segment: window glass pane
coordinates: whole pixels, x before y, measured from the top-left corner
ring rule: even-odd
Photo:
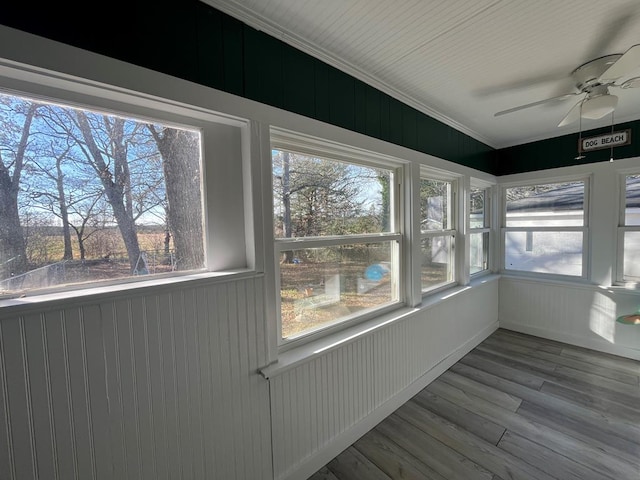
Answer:
[[[529,186],[510,187],[506,189],[506,227],[527,226],[582,226],[584,222],[584,207],[585,185],[583,181],[579,182],[544,184]]]
[[[274,212],[274,233],[276,238],[310,237],[389,232],[393,229],[391,214],[391,190],[393,174],[390,170],[362,166],[285,151],[272,150],[272,169]]]
[[[420,186],[421,229],[422,232],[437,230],[444,230],[452,228],[451,208],[452,208],[451,193],[451,182],[427,179],[421,179]]]
[[[579,276],[582,276],[582,258],[583,232],[564,232],[512,231],[505,234],[505,268],[509,270],[517,270]]]
[[[423,291],[433,288],[441,284],[447,283],[453,281],[453,237],[449,235],[426,238],[422,239],[421,244],[422,255],[421,270],[421,285]]]
[[[472,274],[487,270],[488,266],[488,256],[489,232],[481,232],[477,233],[471,233],[469,237],[470,239],[470,274]]]
[[[640,281],[640,232],[635,231],[633,232],[624,232],[624,259],[623,272],[624,280]]]
[[[625,225],[640,225],[640,175],[638,174],[626,176],[626,196],[625,219]]]
[[[287,338],[344,320],[357,314],[395,302],[398,298],[397,283],[393,273],[396,269],[393,263],[393,242],[382,242],[373,244],[355,244],[318,248],[294,250],[282,252],[282,259],[291,257],[291,263],[282,262],[280,266],[281,292],[281,315],[282,337]]]
[[[5,194],[0,196],[0,294],[11,294],[40,288],[183,270],[204,268],[203,220],[201,190],[201,136],[199,131],[172,127],[162,124],[8,95],[0,95],[0,174]]]
[[[483,228],[486,226],[485,219],[485,199],[486,189],[472,188],[470,192],[470,228]]]

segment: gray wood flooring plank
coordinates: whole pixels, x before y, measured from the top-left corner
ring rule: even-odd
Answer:
[[[409,401],[396,411],[397,415],[421,429],[444,444],[455,450],[505,480],[550,480],[554,478],[511,454],[471,434],[454,424],[421,407],[413,401]]]
[[[436,388],[438,384],[434,382],[413,398],[413,400],[434,413],[447,420],[460,426],[469,432],[474,434],[490,443],[495,445],[503,435],[505,428],[469,410],[463,408],[448,400],[437,395],[432,389]]]
[[[498,445],[502,449],[535,466],[558,479],[565,480],[601,480],[612,478],[610,477],[604,477],[600,472],[596,472],[541,445],[530,441],[519,435],[507,431]]]
[[[542,352],[523,352],[518,349],[514,349],[506,343],[498,343],[489,341],[483,343],[477,347],[477,351],[503,356],[509,359],[526,363],[530,367],[538,371],[545,371],[572,376],[585,382],[589,383],[633,396],[640,396],[640,385],[638,385],[638,377],[626,373],[573,360],[568,357]]]
[[[640,361],[617,356],[601,352],[596,352],[572,346],[564,346],[561,352],[562,356],[566,356],[592,364],[627,372],[634,375],[640,375]]]
[[[499,329],[428,386],[308,479],[311,480],[380,480],[384,479],[509,480],[640,480],[640,362],[513,331]]]
[[[558,366],[555,371],[556,374],[565,377],[571,377],[575,379],[598,387],[602,387],[612,391],[621,393],[635,399],[635,404],[640,404],[640,386],[636,385],[631,385],[609,378],[564,366]]]
[[[476,355],[474,350],[461,359],[459,363],[471,366],[478,369],[483,370],[510,381],[535,389],[539,389],[545,381],[539,376],[531,374],[501,363],[499,361]]]
[[[557,430],[529,420],[522,416],[499,407],[442,382],[435,381],[429,387],[437,385],[433,390],[436,394],[453,402],[464,408],[468,409],[492,422],[497,423],[509,430],[535,442],[544,445],[561,454],[605,475],[620,478],[631,478],[638,473],[638,468],[628,462],[611,457],[598,448]]]
[[[499,346],[488,342],[478,345],[475,351],[478,352],[488,352],[493,354],[502,355],[508,358],[520,359],[525,360],[529,366],[536,369],[536,370],[552,372],[557,368],[557,364],[549,361],[536,358],[529,354],[521,353],[517,351]]]
[[[577,358],[584,362],[628,372],[635,375],[640,375],[640,361],[590,349],[578,346],[565,344],[557,341],[529,335],[504,329],[499,329],[491,336],[495,338],[505,338],[523,345],[534,345],[540,347],[547,347],[542,349],[551,353],[556,353]]]
[[[394,480],[446,480],[444,477],[392,441],[387,437],[374,429],[357,441],[353,446],[370,460],[381,470]]]
[[[490,388],[499,388],[505,392],[539,406],[545,410],[561,415],[582,425],[587,425],[594,430],[623,438],[636,443],[640,440],[640,426],[637,422],[621,419],[612,413],[589,408],[564,398],[541,391],[537,391],[495,376],[491,374],[466,365],[456,364],[446,373],[450,376],[460,376],[470,382],[485,384]]]
[[[360,479],[383,480],[388,480],[391,478],[383,472],[372,462],[352,445],[327,464],[330,471],[340,480],[356,480]]]
[[[540,390],[541,392],[565,399],[572,402],[603,413],[608,416],[639,425],[640,425],[640,411],[625,406],[601,397],[596,394],[589,394],[551,382],[544,382]]]
[[[474,350],[473,352],[464,357],[462,361],[466,362],[467,356],[471,359],[483,359],[491,362],[502,369],[509,368],[522,374],[527,374],[541,380],[555,383],[575,389],[596,396],[598,396],[640,411],[640,402],[636,395],[619,386],[615,386],[616,390],[611,389],[609,384],[578,373],[574,371],[556,369],[554,372],[544,371],[529,366],[525,359],[513,357],[515,354],[509,355],[502,352],[498,353],[493,353],[486,351]]]
[[[386,436],[427,465],[428,465],[448,480],[491,480],[493,477],[492,473],[477,464],[395,414],[394,413],[374,428]]]
[[[547,426],[593,446],[613,457],[617,457],[637,467],[640,473],[640,445],[620,436],[610,434],[586,423],[581,422],[553,411],[524,401],[517,413],[522,416],[534,422]]]
[[[552,342],[547,342],[546,340],[539,337],[528,336],[515,332],[502,329],[498,329],[491,337],[506,339],[515,344],[533,348],[551,353],[556,353],[560,354],[564,345],[562,344],[556,344]]]
[[[339,480],[329,469],[327,466],[323,467],[315,473],[310,477],[309,476],[308,480]]]
[[[631,385],[636,386],[640,385],[640,375],[630,373],[626,371],[599,365],[581,360],[575,359],[570,356],[552,353],[528,347],[524,347],[510,343],[508,340],[490,337],[481,344],[504,349],[535,358],[551,362],[557,365],[561,365],[614,380]]]
[[[438,380],[448,383],[466,392],[477,396],[508,410],[516,411],[522,401],[522,399],[508,393],[478,382],[472,380],[464,376],[455,373],[450,370],[438,377]]]

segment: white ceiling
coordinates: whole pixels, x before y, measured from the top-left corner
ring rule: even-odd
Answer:
[[[558,124],[580,97],[573,97],[495,117],[496,112],[567,93],[578,92],[569,74],[581,64],[601,56],[625,52],[633,45],[640,43],[640,0],[290,0],[203,0],[216,8],[331,64],[425,113],[446,123],[495,148],[499,148],[579,131],[579,122],[560,128]],[[615,116],[616,123],[640,118],[640,88],[616,89],[610,92],[620,97]],[[611,115],[599,120],[582,120],[582,130],[611,124]],[[640,76],[640,64],[638,69],[624,78]]]

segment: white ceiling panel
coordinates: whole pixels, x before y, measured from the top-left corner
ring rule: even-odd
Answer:
[[[211,5],[304,51],[321,59],[414,107],[494,147],[498,148],[574,132],[581,126],[579,121],[559,129],[558,124],[574,104],[587,95],[577,96],[495,117],[496,112],[572,92],[578,93],[571,72],[583,63],[605,55],[621,54],[640,42],[640,2],[636,0],[439,0],[205,0]],[[608,92],[620,98],[614,114],[616,122],[640,119],[640,88],[622,89],[613,84]],[[611,114],[598,120],[582,120],[582,129],[611,124]],[[638,70],[628,71],[617,83],[640,74],[640,64]]]

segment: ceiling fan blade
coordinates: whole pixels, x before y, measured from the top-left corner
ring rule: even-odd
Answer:
[[[581,106],[584,101],[584,99],[575,104],[569,111],[566,115],[560,122],[557,127],[562,127],[570,124],[576,121],[580,118],[580,114]]]
[[[565,94],[539,101],[523,105],[505,110],[498,112],[494,114],[495,117],[500,116],[521,110],[532,107],[544,104],[561,100],[574,96],[579,95],[583,93],[569,93]]]
[[[618,86],[623,89],[636,88],[640,87],[640,77],[635,77],[628,79],[620,85]]]
[[[612,82],[619,78],[640,68],[640,43],[631,47],[612,65],[603,73],[601,74],[599,79],[600,83],[607,83]]]
[[[477,89],[473,93],[477,96],[489,96],[503,94],[507,91],[515,91],[522,90],[548,83],[562,81],[567,79],[572,80],[570,75],[564,68],[537,75],[518,79],[498,85],[494,85]],[[561,91],[565,91],[568,89],[564,89]]]
[[[598,36],[594,37],[594,40],[587,52],[584,58],[597,58],[609,53],[613,44],[626,33],[635,22],[639,11],[639,7],[636,3],[632,2],[630,4],[610,11],[607,16],[604,24]]]

